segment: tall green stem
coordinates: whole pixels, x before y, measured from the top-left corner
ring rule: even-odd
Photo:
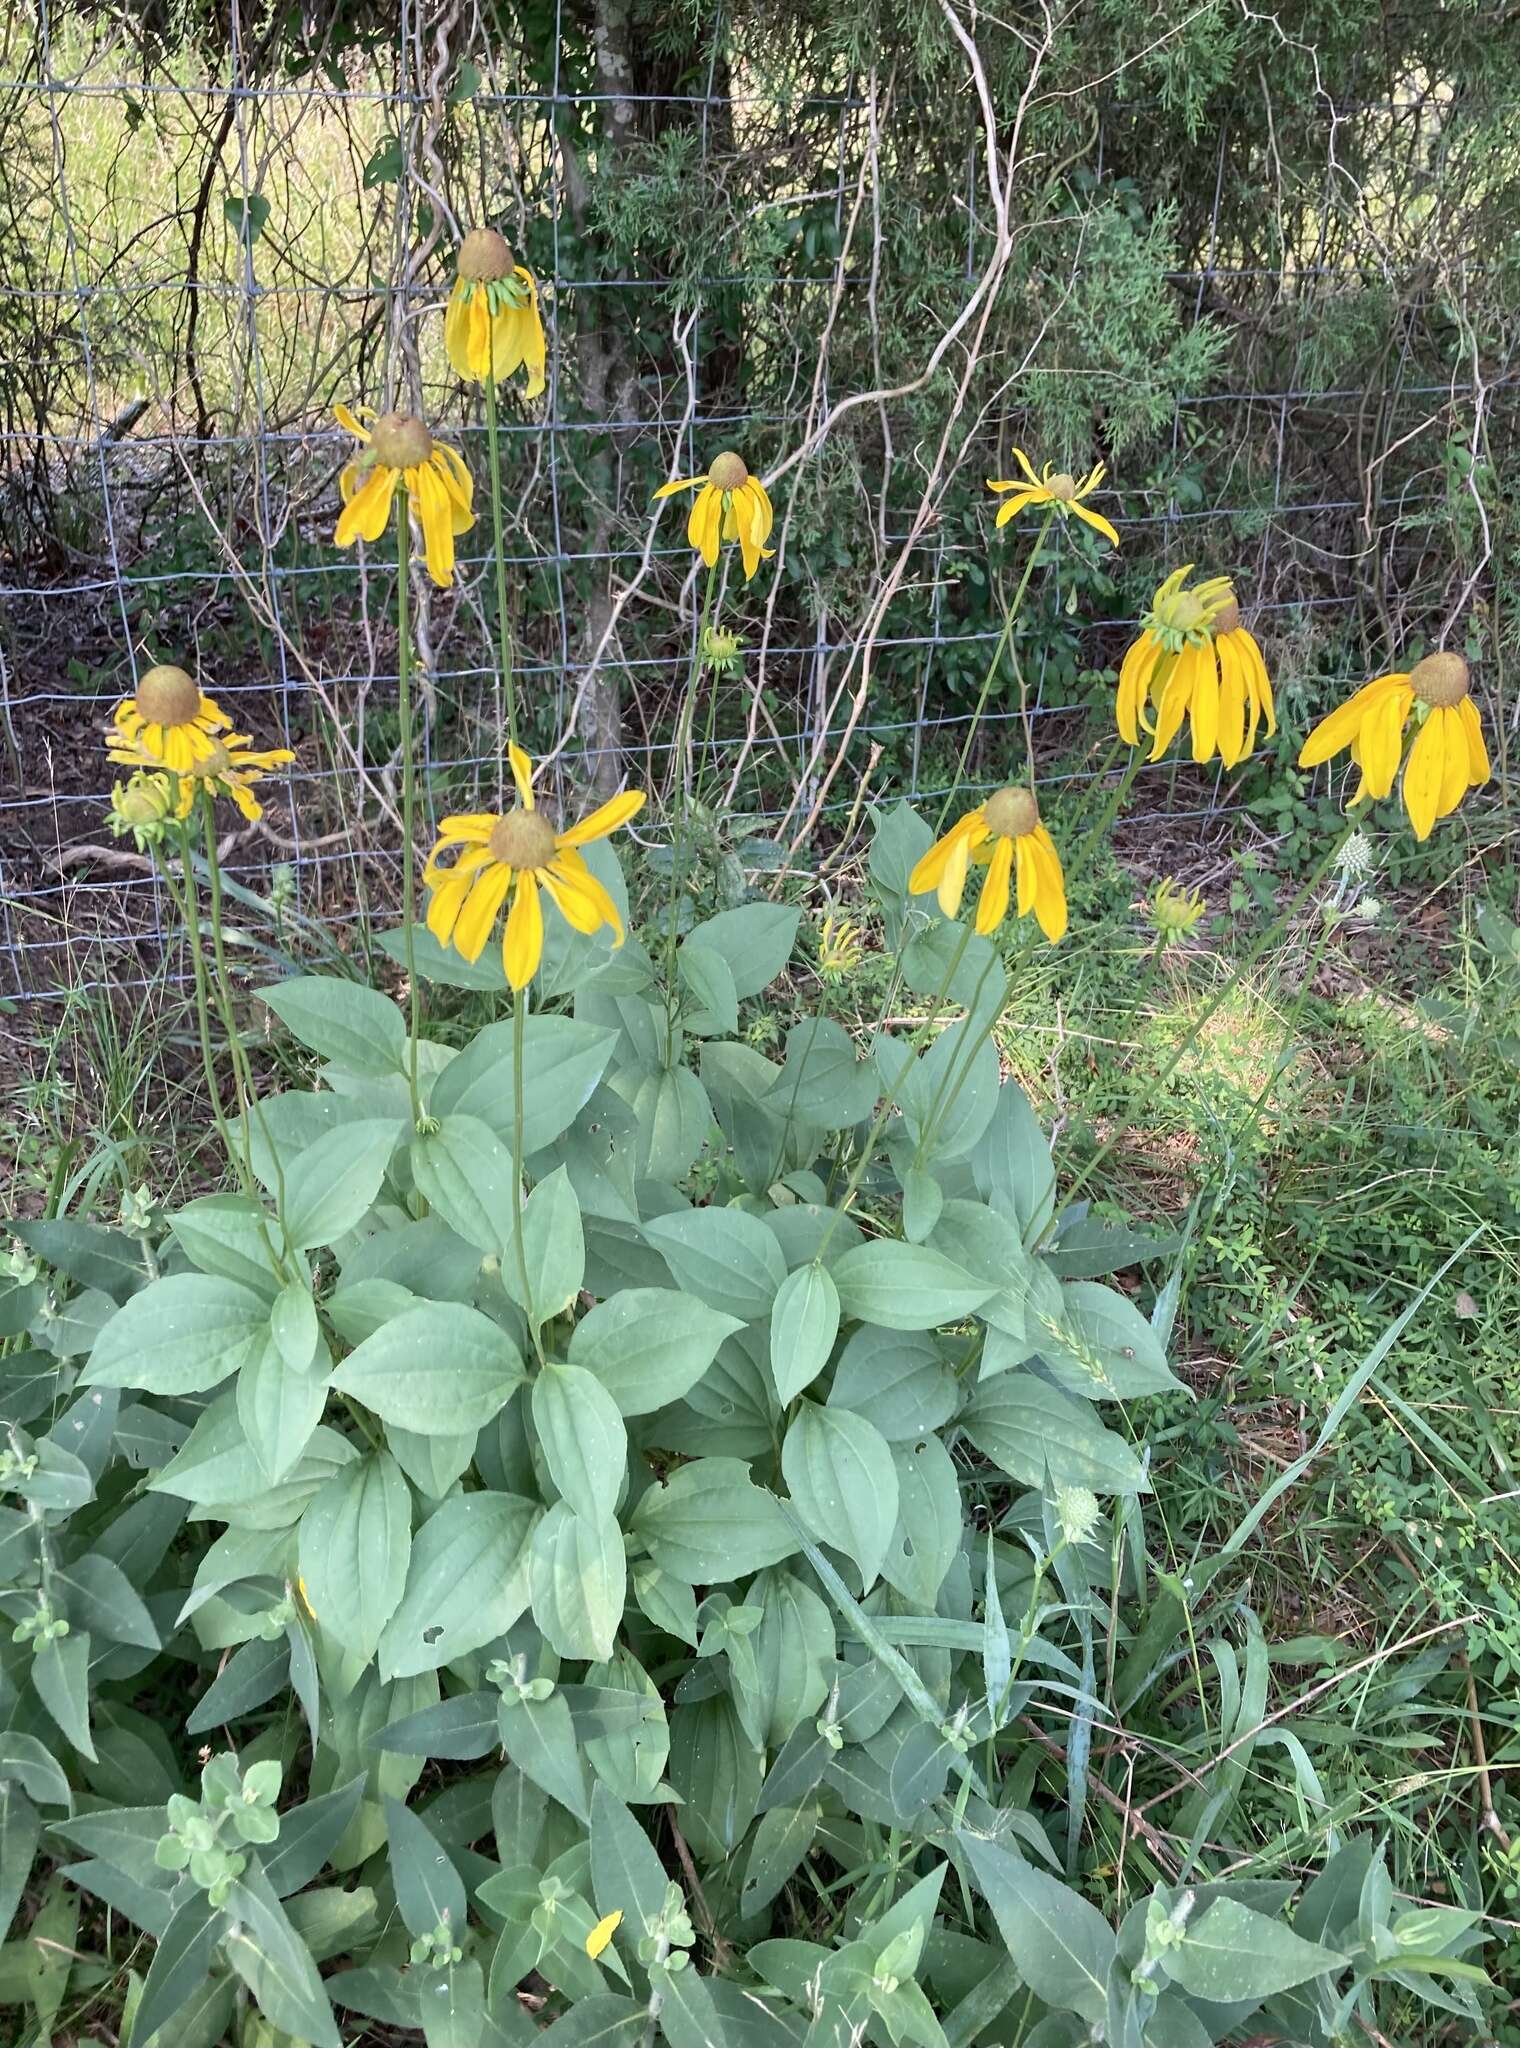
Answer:
[[[675,728],[673,758],[676,774],[673,796],[675,812],[672,824],[670,884],[665,952],[667,1015],[667,1058],[673,1043],[676,1006],[676,953],[679,930],[679,905],[684,881],[689,769],[687,760],[697,689],[704,661],[704,645],[711,618],[721,556],[709,567],[695,644]]]
[[[952,783],[945,796],[935,828],[936,838],[942,832],[947,814],[960,788],[999,665],[1011,639],[1034,568],[1056,512],[1056,505],[1051,505],[1046,511],[1027,557],[1013,598],[1005,609],[1002,629],[984,677],[970,723],[960,750]]]
[[[398,583],[397,588],[399,714],[402,761],[403,817],[403,934],[408,983],[409,1023],[409,1093],[414,1125],[420,1124],[423,1116],[418,1074],[420,1015],[420,988],[415,959],[415,824],[416,798],[411,681],[412,656],[410,621],[410,514],[408,490],[403,482],[396,490]]]
[[[523,1169],[525,1122],[524,1042],[527,1014],[525,988],[514,991],[513,1066],[514,1142],[513,1147],[513,1219],[514,1245],[524,1313],[540,1366],[545,1359],[541,1335],[534,1311],[525,1246]]]
[[[514,744],[518,741],[515,675],[510,617],[508,611],[506,567],[499,455],[499,434],[496,379],[489,373],[484,381],[493,530],[493,541],[500,658],[508,736]]]

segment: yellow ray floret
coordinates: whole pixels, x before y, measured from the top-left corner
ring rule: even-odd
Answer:
[[[623,925],[611,896],[590,869],[579,849],[630,822],[647,800],[642,791],[624,791],[569,828],[559,833],[535,806],[530,758],[514,743],[507,751],[520,803],[506,814],[472,814],[444,818],[423,877],[431,893],[426,922],[434,938],[474,963],[484,949],[504,905],[509,905],[503,933],[503,961],[509,984],[517,991],[530,983],[541,962],[543,946],[542,888],[572,928],[587,935],[608,927],[619,947],[623,942]],[[449,849],[460,849],[450,866],[442,863]]]
[[[1480,718],[1472,696],[1469,666],[1460,655],[1440,651],[1424,658],[1409,671],[1383,674],[1365,685],[1313,727],[1299,755],[1299,766],[1315,768],[1347,749],[1361,774],[1351,805],[1388,796],[1403,761],[1402,798],[1417,838],[1424,841],[1438,819],[1453,813],[1469,790],[1487,783],[1491,771]],[[1412,712],[1419,723],[1405,757],[1404,740]]]
[[[1068,928],[1068,914],[1061,864],[1049,832],[1040,821],[1036,798],[1026,787],[1005,787],[964,816],[919,859],[908,880],[911,894],[934,893],[947,918],[958,914],[971,864],[987,867],[979,896],[974,929],[987,936],[1003,922],[1014,890],[1019,917],[1033,913],[1047,939],[1058,944]]]
[[[1119,734],[1130,746],[1139,744],[1142,730],[1153,738],[1150,760],[1159,760],[1187,720],[1193,759],[1202,764],[1217,755],[1231,770],[1253,752],[1260,727],[1269,737],[1277,731],[1273,690],[1259,644],[1243,623],[1229,579],[1218,576],[1186,589],[1191,564],[1170,574],[1160,586],[1121,665],[1115,709]]]
[[[1032,506],[1053,506],[1063,518],[1073,515],[1119,548],[1119,534],[1110,522],[1083,502],[1100,486],[1106,473],[1105,464],[1096,464],[1080,482],[1068,472],[1053,473],[1048,463],[1037,476],[1025,452],[1016,447],[1012,450],[1023,477],[1005,480],[987,479],[987,488],[997,494],[1010,494],[999,508],[995,523],[999,529],[1022,511]]]
[[[449,587],[454,579],[455,538],[473,526],[471,478],[458,452],[435,440],[419,418],[392,412],[377,417],[367,429],[348,407],[335,405],[335,417],[365,448],[340,474],[340,491],[345,505],[334,534],[337,544],[345,547],[360,538],[372,543],[385,531],[397,485],[404,484],[421,527],[429,576],[438,587]]]
[[[545,389],[547,350],[536,281],[529,269],[515,263],[507,243],[496,230],[476,228],[467,235],[459,250],[456,279],[446,309],[444,332],[446,352],[456,373],[467,381],[483,383],[489,378],[499,384],[522,367],[527,373],[525,395],[533,399]]]
[[[721,542],[739,542],[746,581],[752,579],[763,560],[771,559],[775,551],[763,546],[773,529],[774,517],[770,499],[758,477],[752,476],[740,456],[730,451],[718,455],[706,476],[670,480],[655,492],[656,499],[664,499],[679,491],[696,489],[698,493],[688,518],[688,540],[709,568],[715,566]]]

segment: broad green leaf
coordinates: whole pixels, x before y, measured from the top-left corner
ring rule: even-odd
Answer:
[[[73,1627],[88,1629],[99,1639],[154,1651],[160,1647],[160,1635],[151,1613],[123,1571],[105,1555],[89,1552],[54,1570],[55,1599],[61,1602]],[[6,1738],[0,1738],[0,1776],[6,1772]],[[20,1742],[26,1739],[15,1735],[9,1741]]]
[[[1026,1247],[1034,1245],[1053,1222],[1055,1207],[1055,1177],[1047,1138],[1017,1082],[1009,1080],[1003,1083],[992,1118],[974,1153],[973,1166],[979,1193],[998,1211],[1014,1217]]]
[[[516,1349],[501,1327],[478,1310],[456,1303],[429,1302],[388,1322],[340,1363],[331,1383],[389,1422],[424,1435],[451,1435],[484,1427],[501,1409],[525,1375]]]
[[[193,1265],[203,1273],[229,1279],[272,1299],[280,1284],[270,1251],[280,1245],[278,1220],[266,1215],[262,1208],[242,1195],[222,1194],[195,1199],[169,1219],[170,1229]]]
[[[600,1914],[621,1910],[636,1924],[642,1920],[644,1931],[652,1931],[663,1914],[667,1882],[666,1873],[644,1829],[619,1799],[600,1781],[592,1792],[590,1835],[591,1872],[596,1904]]]
[[[563,1498],[592,1524],[613,1518],[627,1465],[627,1436],[617,1405],[598,1379],[584,1368],[550,1361],[542,1367],[533,1381],[531,1406],[533,1422],[549,1471]]]
[[[41,1819],[23,1790],[15,1782],[0,1782],[0,1939],[7,1933],[28,1883],[41,1834]]]
[[[1058,1236],[1042,1253],[1049,1267],[1063,1280],[1093,1279],[1176,1254],[1184,1240],[1176,1233],[1159,1234],[1125,1225],[1105,1222],[1092,1216],[1067,1212],[1061,1219]]]
[[[465,1886],[444,1847],[422,1818],[396,1799],[387,1798],[385,1808],[391,1872],[398,1907],[407,1930],[414,1938],[430,1936],[439,1925],[447,1926],[458,1940],[467,1919]]]
[[[603,1076],[615,1049],[616,1035],[605,1028],[561,1015],[528,1017],[523,1042],[524,1104],[523,1154],[525,1158],[549,1145],[575,1118]],[[435,1115],[462,1114],[479,1118],[510,1146],[514,1132],[513,1020],[508,1019],[486,1026],[435,1081],[429,1106]]]
[[[82,1755],[93,1760],[96,1754],[91,1732],[88,1674],[91,1644],[89,1632],[77,1631],[49,1642],[32,1658],[31,1679],[40,1700],[69,1741]]]
[[[437,1128],[412,1138],[410,1160],[415,1185],[433,1210],[467,1243],[483,1253],[501,1255],[513,1241],[513,1218],[521,1187],[508,1146],[488,1125],[475,1116],[454,1113],[438,1119]]]
[[[387,1445],[398,1466],[425,1499],[437,1501],[445,1497],[472,1462],[479,1440],[479,1432],[474,1429],[443,1435],[425,1435],[390,1424],[386,1433]]]
[[[585,1247],[580,1208],[566,1169],[562,1165],[535,1186],[525,1205],[523,1219],[523,1252],[526,1263],[528,1299],[520,1302],[539,1328],[572,1306],[582,1286],[585,1269]],[[503,1257],[502,1278],[508,1292],[519,1299],[523,1280],[512,1251]]]
[[[258,239],[271,214],[271,202],[262,193],[228,194],[223,200],[223,213],[228,224],[240,238],[245,238],[249,244]],[[139,2020],[138,2025],[142,2039],[146,2040],[152,2030]]]
[[[80,1379],[84,1386],[134,1387],[156,1394],[174,1396],[208,1391],[258,1356],[269,1334],[269,1301],[239,1282],[213,1275],[187,1274],[164,1277],[130,1298],[103,1328]]]
[[[296,1280],[283,1287],[272,1305],[270,1321],[272,1337],[281,1355],[295,1370],[307,1371],[314,1367],[322,1340],[316,1305],[307,1282]]]
[[[500,1699],[499,1730],[502,1746],[518,1769],[567,1808],[585,1825],[590,1821],[590,1795],[580,1746],[564,1694],[556,1692],[544,1701],[525,1700],[509,1692]]]
[[[260,1851],[261,1862],[272,1888],[281,1898],[304,1888],[325,1868],[359,1806],[365,1789],[366,1779],[361,1775],[330,1791],[282,1813],[279,1842]]]
[[[410,1495],[397,1464],[386,1451],[364,1455],[335,1475],[315,1496],[301,1520],[299,1536],[300,1569],[308,1601],[323,1630],[365,1662],[372,1658],[384,1629],[399,1605],[405,1588],[412,1545]]]
[[[1107,2011],[1107,1979],[1117,1944],[1108,1922],[1077,1892],[990,1840],[962,1832],[957,1837],[1009,1951],[1030,1990],[1056,2011],[1074,2011],[1090,2022],[1102,2021]]]
[[[645,1804],[663,1796],[663,1776],[669,1755],[669,1733],[664,1706],[653,1680],[626,1647],[619,1647],[611,1660],[591,1668],[587,1678],[595,1680],[604,1708],[609,1696],[621,1694],[631,1698],[639,1717],[627,1726],[609,1730],[605,1736],[593,1736],[588,1729],[584,1731],[587,1758],[598,1780],[628,1804]],[[693,1621],[689,1640],[695,1641],[697,1632]]]
[[[787,1272],[777,1240],[759,1219],[737,1208],[707,1208],[677,1211],[645,1224],[645,1237],[665,1258],[679,1286],[717,1310],[747,1322],[767,1317]]]
[[[852,1408],[865,1414],[882,1435],[892,1442],[914,1439],[949,1422],[960,1401],[960,1386],[935,1337],[925,1332],[887,1332],[864,1324],[849,1337],[837,1362],[828,1397],[828,1406]]]
[[[801,1721],[816,1715],[828,1694],[836,1644],[834,1623],[829,1610],[817,1593],[791,1570],[776,1566],[761,1574],[746,1591],[745,1605],[761,1610],[761,1619],[748,1639],[751,1669],[745,1688],[746,1721],[766,1747],[779,1747]]]
[[[261,2012],[275,2026],[316,2048],[342,2048],[328,1999],[308,1949],[296,1934],[257,1863],[252,1861],[228,1897],[226,1915],[230,1926],[222,1944],[228,1960],[249,1988]]]
[[[784,1279],[771,1312],[770,1353],[772,1377],[778,1399],[785,1406],[812,1383],[828,1361],[839,1327],[841,1308],[837,1287],[827,1268],[815,1262],[796,1269]]]
[[[682,1011],[681,1023],[692,1034],[732,1034],[738,1030],[738,997],[727,961],[715,950],[703,946],[699,938],[689,935],[681,944],[677,957],[677,967],[680,981],[693,1000],[691,1007]]]
[[[795,1553],[797,1541],[773,1497],[751,1483],[748,1465],[736,1458],[700,1458],[673,1471],[667,1483],[652,1485],[640,1498],[629,1527],[644,1541],[656,1566],[690,1585],[718,1583],[744,1576]]]
[[[322,1352],[322,1370],[310,1356],[304,1368],[290,1365],[272,1335],[256,1357],[241,1369],[236,1389],[238,1412],[247,1439],[271,1484],[284,1480],[300,1460],[321,1421],[327,1399],[326,1352]]]
[[[137,1291],[149,1274],[140,1240],[131,1234],[69,1217],[11,1219],[6,1228],[51,1266],[64,1273],[84,1290],[99,1290],[119,1302]]]
[[[888,1444],[865,1418],[852,1410],[825,1408],[812,1401],[801,1402],[782,1449],[782,1470],[794,1504],[817,1539],[844,1551],[855,1561],[867,1592],[879,1575],[898,1514],[898,1476]]]
[[[593,1373],[625,1416],[650,1413],[687,1394],[708,1369],[726,1337],[743,1327],[742,1322],[676,1290],[632,1287],[598,1304],[575,1326],[568,1348],[569,1362]]]
[[[1168,1365],[1165,1349],[1145,1317],[1124,1294],[1091,1280],[1068,1283],[1060,1289],[1061,1315],[1054,1325],[1043,1315],[1031,1319],[1028,1336],[1060,1385],[1069,1391],[1093,1399],[1132,1397],[1182,1389]]]
[[[499,1693],[491,1689],[455,1695],[392,1722],[374,1738],[375,1748],[401,1756],[420,1756],[467,1762],[486,1755],[497,1746]]]
[[[888,1329],[921,1331],[959,1320],[975,1311],[998,1290],[926,1245],[913,1245],[889,1239],[870,1240],[844,1253],[832,1266],[844,1315],[854,1319]]]
[[[512,1495],[478,1492],[450,1497],[414,1535],[403,1599],[381,1634],[378,1656],[382,1678],[401,1678],[432,1671],[505,1634],[528,1605],[528,1545],[537,1511],[532,1503]]]
[[[1098,1423],[1090,1406],[1027,1373],[1015,1370],[979,1384],[959,1421],[974,1445],[1011,1477],[1028,1486],[1043,1486],[1047,1471],[1054,1485],[1086,1487],[1096,1493],[1133,1493],[1150,1491],[1150,1483],[1140,1460],[1123,1438]]]
[[[404,1071],[407,1039],[404,1019],[394,1003],[363,984],[331,977],[303,976],[258,991],[261,997],[305,1046],[355,1073],[379,1076]]]
[[[910,1064],[897,1081],[895,1097],[919,1164],[940,1167],[967,1158],[984,1134],[998,1104],[1000,1061],[996,1049],[980,1024],[972,1024],[968,1040],[968,1020],[963,1018],[939,1034],[925,1052]]]
[[[597,1661],[611,1658],[626,1599],[626,1559],[621,1531],[614,1520],[589,1521],[562,1501],[550,1508],[536,1526],[531,1546],[529,1576],[534,1617],[551,1648],[562,1658]]]
[[[71,1805],[71,1794],[67,1779],[51,1751],[35,1736],[13,1729],[0,1732],[0,1788],[9,1783],[19,1784],[31,1799],[43,1804]]]
[[[928,1433],[913,1440],[890,1446],[898,1481],[898,1515],[881,1566],[883,1576],[917,1613],[933,1614],[941,1586],[961,1547],[962,1525],[960,1488],[953,1461],[938,1437]]]
[[[612,1087],[626,1100],[635,1117],[637,1132],[635,1167],[637,1177],[672,1184],[684,1180],[704,1148],[713,1119],[712,1107],[698,1077],[686,1066],[643,1071],[632,1070],[613,1076]]]
[[[728,965],[736,995],[741,999],[757,995],[782,972],[790,957],[801,913],[797,908],[775,903],[752,903],[722,912],[696,925],[687,938],[720,955]]]
[[[700,1864],[716,1865],[727,1860],[745,1835],[755,1815],[763,1773],[763,1754],[746,1733],[732,1701],[723,1692],[694,1704],[677,1706],[671,1716],[670,1780],[684,1803],[680,1809],[682,1832]]]
[[[390,1118],[360,1120],[329,1132],[307,1147],[287,1170],[284,1222],[291,1244],[299,1250],[331,1244],[355,1227],[374,1204],[401,1127]]]
[[[818,1829],[820,1810],[816,1801],[806,1800],[795,1806],[774,1806],[759,1819],[750,1848],[740,1903],[740,1912],[747,1917],[771,1903],[808,1853]]]
[[[1165,1972],[1191,1996],[1213,2002],[1256,2000],[1272,1996],[1318,1976],[1345,1968],[1348,1958],[1304,1939],[1280,1920],[1267,1917],[1228,1897],[1210,1902],[1186,1927],[1180,1946],[1165,1952]]]
[[[224,1913],[209,1906],[205,1894],[196,1889],[177,1908],[156,1947],[133,2022],[134,2033],[144,2042],[178,2015],[205,1982],[217,1946],[227,1925]]]
[[[706,1981],[694,1966],[672,1972],[664,1964],[654,1963],[648,1969],[651,1992],[660,1994],[660,2031],[669,2048],[731,2048],[733,2036],[718,2010]]]
[[[787,1035],[786,1062],[763,1106],[789,1125],[831,1130],[846,1128],[869,1117],[878,1100],[879,1082],[872,1062],[859,1057],[855,1043],[835,1020],[815,1016],[793,1026]]]
[[[979,1202],[952,1200],[945,1204],[927,1242],[975,1277],[998,1289],[976,1311],[981,1320],[1017,1339],[1024,1338],[1031,1293],[1040,1281],[1036,1261],[1024,1249],[1018,1233],[1010,1220]]]

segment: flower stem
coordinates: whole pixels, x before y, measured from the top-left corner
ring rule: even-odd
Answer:
[[[684,882],[686,832],[689,804],[690,764],[687,758],[692,727],[696,692],[703,664],[706,633],[710,623],[720,563],[720,557],[709,567],[694,649],[675,728],[673,756],[680,777],[673,796],[675,810],[672,826],[669,899],[665,952],[667,1019],[667,1062],[672,1052],[677,1001],[676,966],[680,900]]]
[[[513,1224],[514,1244],[524,1314],[540,1366],[546,1362],[541,1335],[534,1313],[529,1280],[524,1231],[523,1163],[525,1122],[524,1040],[527,1017],[526,989],[520,988],[514,991],[513,1068],[514,1142],[513,1147]]]
[[[1055,515],[1056,507],[1052,504],[1045,513],[1025,562],[1022,574],[1012,599],[1005,609],[1002,629],[984,677],[970,723],[960,750],[952,783],[945,795],[935,827],[936,839],[942,833],[946,817],[964,778],[967,765],[1001,660],[1012,639],[1014,624],[1020,613],[1036,562]]]
[[[484,381],[492,514],[494,559],[500,657],[508,735],[513,744],[518,741],[515,675],[511,627],[507,598],[507,583],[499,455],[499,435],[496,378],[488,373]]]
[[[414,1125],[420,1123],[423,1115],[418,1076],[418,1040],[420,1025],[420,989],[415,960],[414,916],[415,878],[415,822],[416,800],[411,673],[412,661],[410,615],[410,520],[409,493],[403,481],[396,490],[397,524],[397,558],[398,682],[403,801],[403,934],[408,983],[409,1023],[409,1093]]]

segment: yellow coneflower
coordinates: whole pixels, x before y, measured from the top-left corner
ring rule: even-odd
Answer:
[[[618,1909],[602,1917],[587,1937],[585,1943],[585,1954],[594,1961],[606,1950],[624,1917],[622,1910]]]
[[[422,528],[428,572],[436,585],[447,588],[453,581],[454,539],[473,525],[471,477],[457,451],[435,440],[419,418],[398,412],[380,415],[368,430],[348,407],[340,404],[333,409],[340,423],[366,447],[341,473],[340,490],[345,504],[334,535],[338,546],[348,546],[358,538],[375,542],[385,529],[397,485],[404,482]]]
[[[1479,714],[1470,694],[1470,673],[1466,661],[1456,653],[1438,652],[1424,657],[1411,671],[1388,673],[1366,684],[1313,728],[1299,755],[1299,766],[1317,767],[1348,747],[1361,775],[1352,803],[1388,796],[1399,769],[1406,727],[1413,711],[1420,726],[1404,760],[1402,790],[1404,805],[1417,838],[1424,841],[1436,821],[1455,810],[1469,790],[1487,782],[1491,771]]]
[[[821,977],[829,983],[842,980],[858,966],[864,955],[864,944],[861,929],[854,921],[829,914],[822,919],[818,935],[818,966]]]
[[[445,316],[444,334],[446,351],[456,373],[465,380],[482,384],[491,377],[498,385],[522,366],[528,372],[525,396],[534,398],[545,389],[547,352],[536,281],[528,269],[515,263],[507,241],[495,229],[479,228],[468,232],[459,250],[456,277]]]
[[[1229,578],[1215,577],[1186,590],[1183,586],[1192,564],[1169,575],[1157,590],[1138,637],[1127,650],[1120,671],[1116,709],[1118,731],[1129,745],[1138,744],[1141,728],[1154,734],[1150,760],[1159,760],[1187,717],[1195,762],[1205,763],[1217,752],[1228,769],[1251,755],[1262,720],[1268,737],[1276,731],[1274,694],[1259,645],[1244,624]],[[1148,712],[1155,707],[1154,729]]]
[[[264,814],[252,787],[272,770],[292,763],[296,755],[289,749],[255,749],[248,736],[229,733],[212,741],[210,752],[200,755],[188,770],[178,773],[174,813],[181,821],[190,815],[198,794],[229,796],[249,823],[257,822]],[[113,739],[107,750],[109,758],[118,764],[151,770],[159,764],[147,751]]]
[[[530,758],[514,743],[507,750],[520,805],[504,815],[480,814],[445,817],[423,878],[432,893],[425,922],[440,945],[452,945],[468,962],[478,960],[509,893],[512,901],[504,929],[503,962],[512,989],[526,987],[542,958],[543,926],[540,884],[573,929],[590,935],[605,926],[613,931],[615,945],[623,942],[623,927],[613,900],[588,867],[578,849],[609,834],[635,817],[647,799],[642,791],[627,791],[611,799],[569,829],[559,833],[535,806]],[[449,867],[440,864],[446,849],[465,849]]]
[[[196,682],[182,667],[161,663],[148,670],[138,682],[135,693],[117,704],[107,736],[109,741],[131,751],[115,758],[161,765],[179,773],[189,772],[197,758],[204,758],[216,743],[216,736],[230,727],[231,721],[214,700],[204,695]]]
[[[762,560],[770,559],[775,551],[763,547],[772,530],[774,517],[770,500],[760,480],[750,474],[742,457],[729,450],[718,455],[705,476],[671,480],[655,491],[655,499],[663,499],[681,490],[698,490],[688,521],[687,538],[709,569],[716,563],[721,542],[739,541],[746,580],[753,578]]]
[[[1079,482],[1068,472],[1053,473],[1050,463],[1045,465],[1038,476],[1023,451],[1015,446],[1012,451],[1023,473],[1023,479],[987,480],[987,488],[997,494],[1012,493],[999,508],[995,523],[999,529],[1029,506],[1055,506],[1063,518],[1073,515],[1106,538],[1117,549],[1121,542],[1113,524],[1082,502],[1100,485],[1106,473],[1106,465],[1099,463]]]
[[[1207,909],[1201,891],[1187,888],[1170,878],[1163,878],[1156,884],[1147,900],[1147,907],[1151,922],[1163,946],[1170,946],[1190,934],[1202,920]]]
[[[1015,786],[999,789],[982,805],[964,814],[921,858],[909,876],[909,892],[916,894],[934,892],[947,918],[957,916],[971,863],[987,867],[978,902],[974,929],[987,936],[1001,924],[1009,909],[1011,879],[1016,881],[1018,916],[1033,912],[1047,939],[1058,944],[1067,929],[1068,919],[1063,874],[1054,843],[1040,819],[1036,798],[1028,788]]]
[[[125,785],[118,781],[113,788],[107,819],[113,837],[119,838],[130,834],[139,853],[145,853],[162,841],[176,806],[174,780],[168,773],[137,769]]]

